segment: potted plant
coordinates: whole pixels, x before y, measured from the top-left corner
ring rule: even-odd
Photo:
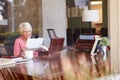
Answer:
[[[101,50],[103,53],[103,60],[106,60],[107,54],[106,55],[107,46],[109,46],[109,39],[106,37],[102,37],[100,41],[100,44]]]
[[[106,37],[102,37],[100,42],[100,46],[109,46],[109,39]]]

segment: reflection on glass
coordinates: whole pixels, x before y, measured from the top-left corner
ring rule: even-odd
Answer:
[[[27,73],[30,75],[41,75],[45,73],[45,69],[48,67],[49,63],[46,63],[44,66],[42,62],[35,62],[32,60],[31,60],[26,63]]]

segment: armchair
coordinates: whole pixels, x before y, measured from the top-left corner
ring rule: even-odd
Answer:
[[[53,38],[52,37],[51,42],[49,49],[49,53],[51,53],[52,55],[53,52],[60,51],[63,49],[64,39],[65,38]]]
[[[42,50],[38,51],[40,56],[45,55],[50,55],[56,52],[58,52],[62,50],[63,49],[64,39],[65,38],[61,38],[57,36],[54,29],[47,29],[49,37],[50,37],[50,48],[49,46],[48,51],[44,50]]]
[[[15,39],[20,36],[19,35],[18,33],[10,33],[12,34],[8,34],[5,38],[5,39],[4,43],[6,52],[7,52],[7,56],[12,56],[13,55],[14,43]]]
[[[83,50],[87,50],[91,51],[92,48],[95,40],[95,35],[89,35],[85,34],[87,35],[80,35],[78,39],[76,40],[75,44],[75,48],[81,50],[79,49]]]
[[[40,56],[42,57],[44,55],[52,55],[53,53],[61,51],[63,49],[64,39],[65,38],[52,38],[50,44],[50,48],[49,46],[48,51],[46,51],[42,50],[38,51]]]

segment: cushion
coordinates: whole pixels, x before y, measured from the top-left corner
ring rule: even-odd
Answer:
[[[80,35],[79,38],[83,40],[94,40],[95,39],[94,35]]]

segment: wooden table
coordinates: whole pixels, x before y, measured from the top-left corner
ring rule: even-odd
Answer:
[[[85,52],[73,50],[64,50],[64,51],[56,53],[51,56],[47,57],[49,56],[38,57],[34,58],[31,60],[10,65],[7,67],[0,68],[0,80],[88,80],[88,77],[91,80],[94,78],[98,77],[98,73],[96,68],[94,64],[92,64],[89,52]],[[104,63],[99,63],[100,65]],[[106,65],[109,66],[109,64]]]

